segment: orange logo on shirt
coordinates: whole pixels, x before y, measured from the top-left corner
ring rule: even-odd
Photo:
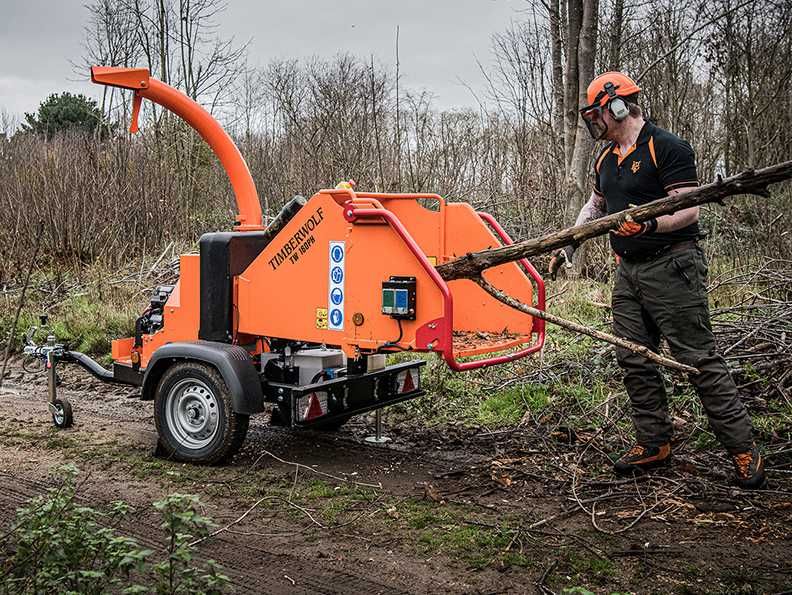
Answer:
[[[641,161],[633,161],[632,165],[631,166],[631,170],[634,174],[638,172],[640,168]]]

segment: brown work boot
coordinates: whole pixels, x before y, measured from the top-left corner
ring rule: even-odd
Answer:
[[[656,447],[645,446],[638,444],[634,446],[614,463],[613,470],[620,475],[627,475],[647,470],[666,463],[670,459],[671,453],[670,443],[667,443]]]
[[[750,451],[731,455],[735,469],[736,475],[736,481],[739,486],[744,489],[761,489],[766,487],[767,482],[764,470],[764,462],[761,454],[754,443]]]

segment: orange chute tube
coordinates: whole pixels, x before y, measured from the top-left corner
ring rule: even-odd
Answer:
[[[135,94],[133,117],[131,128],[133,132],[137,129],[140,97],[146,98],[164,107],[177,114],[196,130],[209,145],[220,161],[227,174],[236,198],[239,213],[237,218],[236,229],[242,231],[264,230],[261,207],[255,185],[247,165],[239,150],[231,138],[217,121],[195,101],[172,87],[150,76],[148,69],[93,66],[91,70],[91,80],[95,83],[133,90]]]

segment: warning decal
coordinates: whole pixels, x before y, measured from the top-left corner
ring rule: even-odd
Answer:
[[[327,407],[328,395],[326,392],[316,392],[300,397],[297,401],[297,409],[300,421],[309,421],[315,418],[325,415],[328,411]]]
[[[416,370],[410,368],[399,373],[396,378],[396,390],[397,394],[402,394],[414,391],[420,387],[420,373]]]
[[[344,326],[344,309],[345,245],[344,241],[331,241],[329,244],[329,273],[328,296],[328,324],[327,328],[331,330],[343,330]]]

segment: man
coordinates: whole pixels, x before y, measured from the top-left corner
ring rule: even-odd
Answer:
[[[677,360],[697,368],[701,373],[690,378],[707,413],[712,430],[733,458],[737,483],[744,488],[761,488],[766,482],[761,455],[753,442],[751,423],[723,359],[716,352],[710,321],[706,289],[707,262],[699,245],[698,206],[642,223],[626,220],[609,238],[619,261],[612,300],[614,333],[657,351],[663,335]],[[588,105],[580,112],[593,138],[611,141],[595,161],[595,183],[593,192],[577,218],[576,225],[669,195],[674,195],[698,185],[694,153],[689,143],[643,119],[637,100],[640,89],[634,81],[620,72],[607,72],[593,79],[587,90]],[[629,350],[616,349],[617,359],[624,372],[624,383],[630,398],[637,443],[613,465],[618,474],[629,474],[668,462],[671,452],[672,427],[663,380],[654,363]],[[556,252],[549,265],[552,277],[565,262],[569,263],[576,246],[568,246]]]

